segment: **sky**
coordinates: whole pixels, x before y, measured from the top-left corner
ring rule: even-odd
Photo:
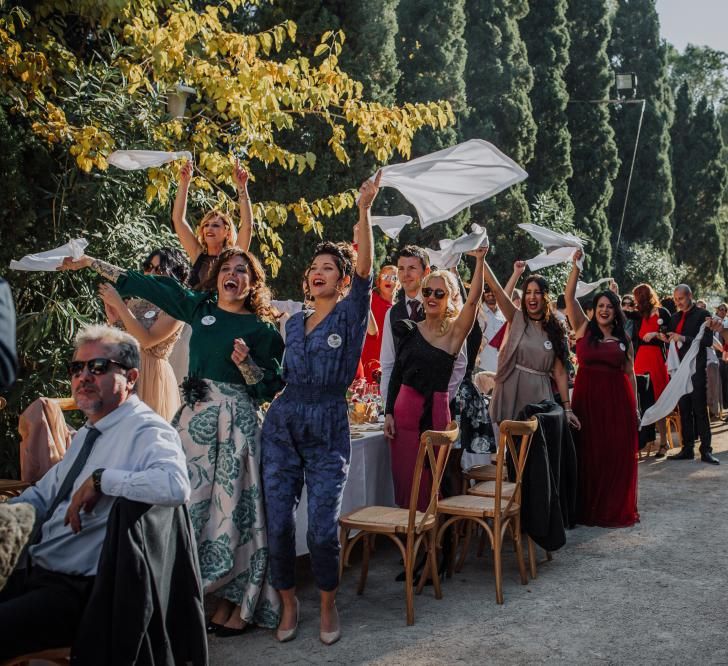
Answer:
[[[709,46],[716,49],[728,52],[728,0],[655,0],[660,19],[662,36],[682,52],[688,43],[703,46]]]

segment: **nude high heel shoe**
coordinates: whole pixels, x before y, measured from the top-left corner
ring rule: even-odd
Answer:
[[[277,630],[275,636],[278,641],[282,643],[288,642],[293,640],[296,638],[297,634],[298,625],[300,617],[300,605],[298,599],[296,599],[296,623],[293,628],[286,630]]]

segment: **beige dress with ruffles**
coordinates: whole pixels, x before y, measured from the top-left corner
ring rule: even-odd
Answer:
[[[495,388],[489,410],[492,420],[497,423],[509,419],[516,419],[521,410],[530,403],[537,403],[554,397],[551,387],[550,375],[555,359],[555,353],[546,333],[539,322],[524,321],[522,312],[517,311],[508,327],[507,334],[499,354],[499,362]]]

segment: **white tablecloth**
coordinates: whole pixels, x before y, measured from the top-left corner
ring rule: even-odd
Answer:
[[[360,507],[368,505],[394,506],[394,494],[389,443],[381,431],[365,433],[363,437],[351,440],[351,459],[348,479],[344,489],[342,504],[342,515]],[[306,488],[305,483],[296,516],[296,549],[297,555],[307,554],[306,534],[308,525]]]

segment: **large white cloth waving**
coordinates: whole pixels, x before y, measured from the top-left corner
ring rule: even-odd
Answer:
[[[71,240],[67,243],[57,248],[40,253],[27,255],[19,260],[12,260],[9,267],[14,270],[33,271],[56,271],[61,264],[64,258],[70,256],[78,260],[83,254],[88,243],[84,238]]]
[[[652,407],[644,412],[641,422],[641,427],[653,424],[669,415],[676,407],[681,397],[693,391],[692,377],[696,369],[696,361],[706,324],[704,323],[699,330],[675,373],[671,378],[662,394]]]
[[[137,150],[117,150],[110,154],[107,159],[110,164],[124,170],[139,170],[148,168],[161,166],[177,159],[185,158],[192,161],[192,154],[188,151],[167,152],[163,151]]]
[[[530,270],[534,271],[571,260],[577,249],[584,251],[584,240],[572,234],[556,232],[538,225],[527,223],[522,223],[517,226],[525,231],[544,247],[544,251],[535,257],[526,261]],[[578,263],[579,268],[583,270],[583,257]]]
[[[384,233],[388,237],[393,240],[396,240],[403,228],[412,221],[412,217],[408,215],[398,215],[396,216],[371,216],[371,222],[372,226],[378,226]]]
[[[440,251],[429,249],[427,251],[430,256],[430,263],[442,269],[448,269],[458,265],[463,253],[475,250],[488,244],[488,237],[486,229],[474,223],[471,227],[471,232],[467,234],[463,234],[456,239],[444,239],[439,241]]]
[[[575,296],[579,298],[583,297],[595,291],[599,286],[605,282],[611,281],[613,279],[611,277],[607,277],[590,283],[585,283],[581,281],[577,281]]]
[[[381,185],[397,189],[416,209],[421,227],[425,228],[437,222],[446,220],[471,205],[484,200],[527,178],[528,174],[521,167],[491,144],[477,138],[404,163],[382,167]]]

